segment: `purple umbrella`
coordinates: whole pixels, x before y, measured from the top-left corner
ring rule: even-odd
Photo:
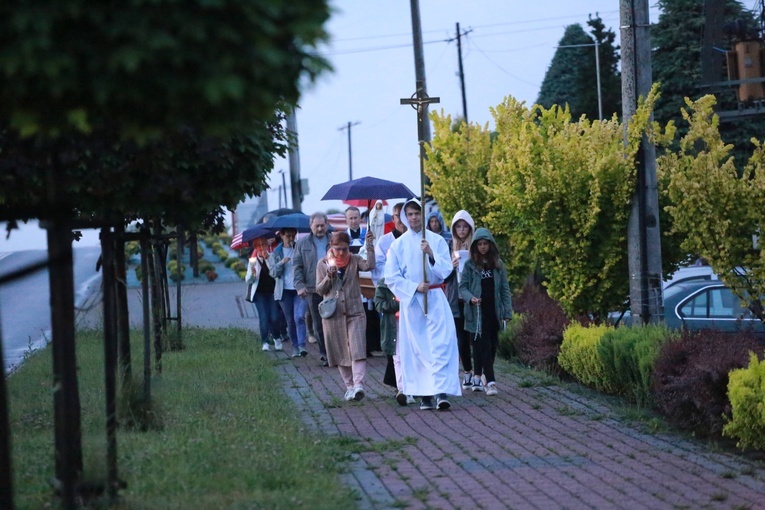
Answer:
[[[407,198],[411,198],[417,196],[404,184],[373,177],[363,177],[357,179],[334,185],[326,193],[321,200],[340,200],[363,199],[369,201],[380,199]]]

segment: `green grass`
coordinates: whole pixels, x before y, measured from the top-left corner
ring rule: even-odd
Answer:
[[[119,428],[117,436],[119,478],[127,482],[117,509],[324,508],[356,508],[354,493],[342,486],[339,477],[349,452],[342,444],[309,431],[300,420],[300,409],[281,392],[272,360],[261,355],[249,332],[234,329],[206,330],[189,328],[184,331],[184,351],[163,354],[163,374],[152,378],[151,426],[147,432]],[[37,509],[51,506],[52,492],[49,480],[54,477],[53,414],[51,379],[51,355],[50,348],[27,360],[22,368],[8,379],[15,503],[18,509]],[[103,349],[100,332],[80,332],[77,336],[78,375],[81,403],[84,480],[104,481],[106,456]],[[141,336],[137,333],[132,337],[134,374],[142,374]],[[125,397],[121,402],[136,401]]]

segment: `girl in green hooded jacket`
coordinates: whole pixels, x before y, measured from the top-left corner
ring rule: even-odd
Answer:
[[[506,321],[512,319],[512,301],[506,268],[500,258],[494,238],[487,228],[477,228],[470,247],[470,258],[464,266],[459,287],[461,297],[464,301],[464,327],[473,341],[473,363],[474,373],[472,391],[477,392],[486,391],[487,395],[497,395],[494,366],[498,343],[498,333],[504,326]],[[486,378],[486,387],[482,380],[482,375]]]

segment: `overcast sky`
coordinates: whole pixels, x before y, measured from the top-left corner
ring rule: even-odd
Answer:
[[[305,89],[297,115],[300,150],[301,176],[309,181],[309,191],[302,205],[304,212],[344,207],[339,201],[320,201],[330,185],[349,180],[348,130],[339,130],[350,122],[359,124],[351,127],[352,177],[374,176],[404,183],[418,195],[420,190],[416,113],[410,106],[401,106],[398,101],[415,93],[415,79],[410,0],[333,0],[334,14],[327,25],[332,41],[322,52],[335,70],[319,78],[316,84]],[[619,0],[542,0],[528,1],[506,0],[420,0],[420,8],[428,95],[440,97],[440,104],[432,106],[454,116],[462,115],[455,23],[467,34],[461,41],[469,121],[493,126],[490,108],[500,104],[508,95],[532,105],[536,99],[547,68],[567,25],[578,23],[586,29],[587,15],[599,13],[605,24],[619,36]],[[289,171],[288,162],[279,160],[270,181],[275,189],[283,182],[278,170]],[[273,208],[279,205],[277,190],[268,191],[269,205]],[[658,21],[658,9],[651,7],[651,22]]]

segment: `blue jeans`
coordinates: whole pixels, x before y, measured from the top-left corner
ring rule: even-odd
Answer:
[[[270,335],[278,336],[277,326],[278,320],[278,308],[272,293],[264,294],[255,292],[254,297],[254,302],[258,315],[261,340],[265,344],[268,340]]]
[[[305,319],[306,307],[305,301],[297,296],[297,290],[283,289],[282,299],[278,303],[282,311],[287,323],[287,327],[293,350],[305,349],[307,332]]]

